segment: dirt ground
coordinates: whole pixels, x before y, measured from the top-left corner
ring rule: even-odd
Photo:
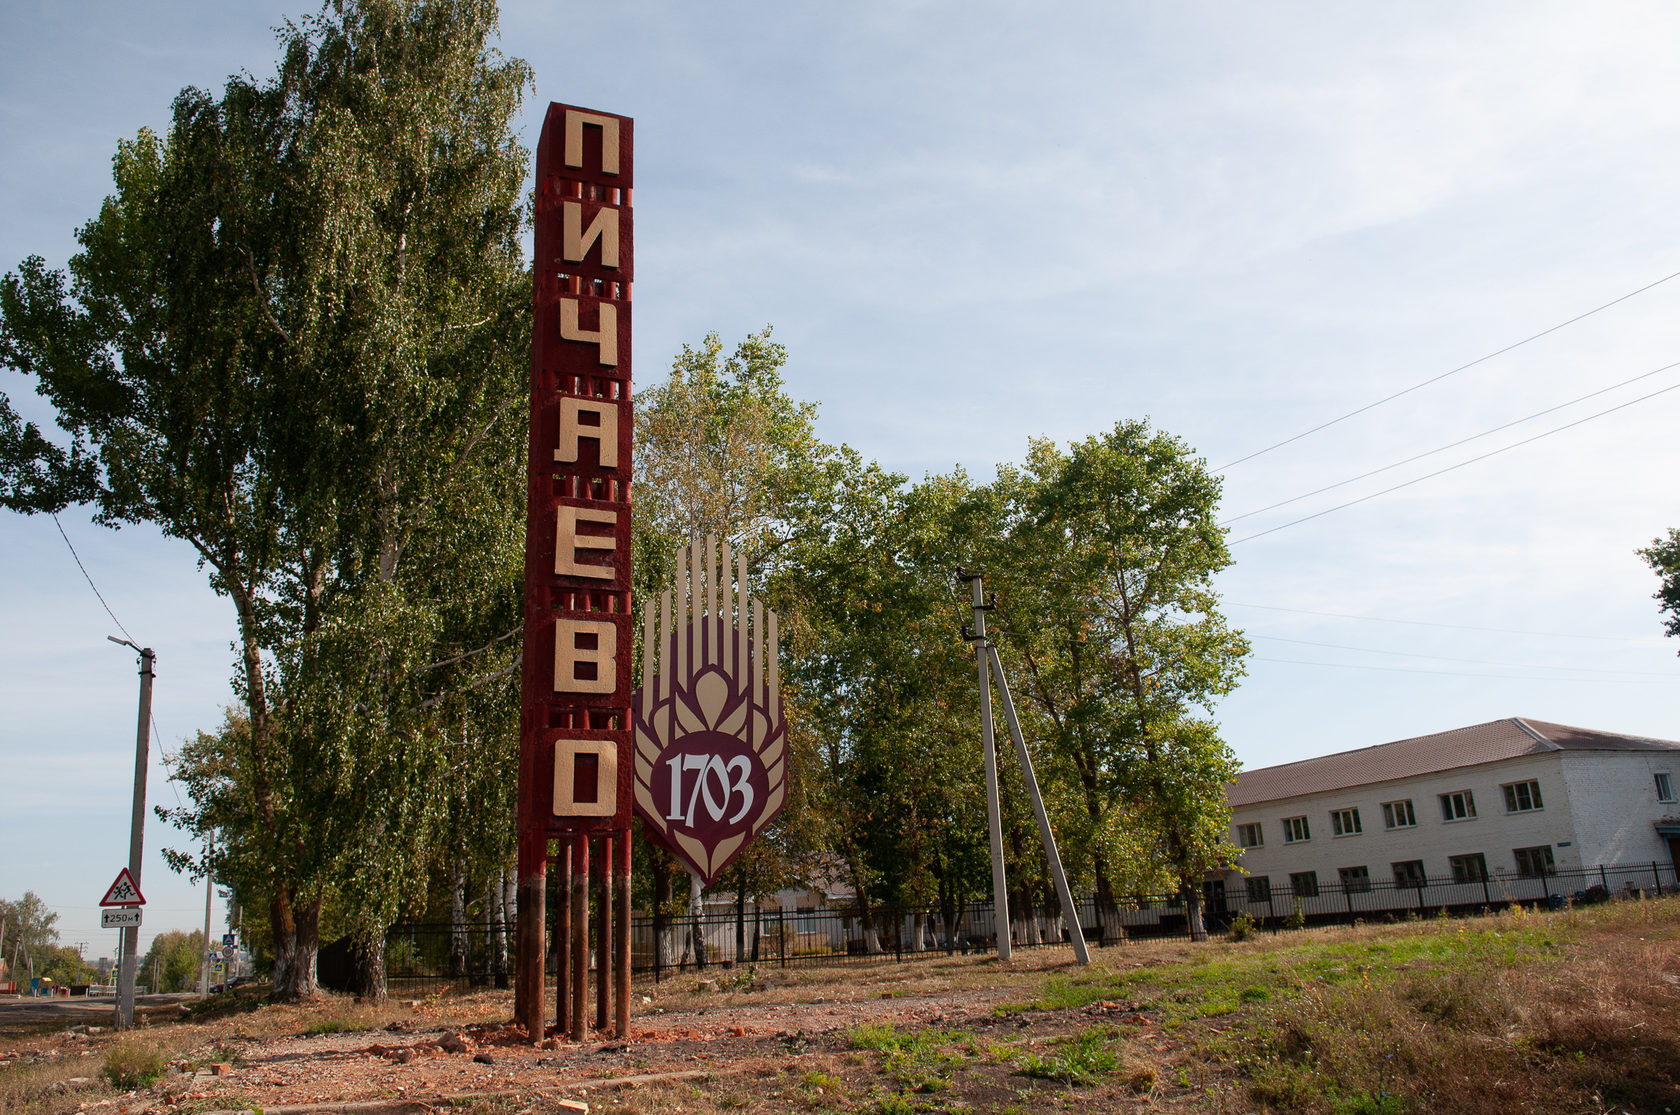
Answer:
[[[1081,1012],[996,1013],[993,1009],[1071,962],[1071,952],[1047,949],[1001,964],[992,958],[941,958],[847,968],[758,972],[717,970],[636,986],[628,1041],[607,1034],[578,1044],[551,1036],[535,1047],[512,1024],[511,992],[486,992],[393,1002],[377,1011],[342,999],[297,1006],[270,1006],[200,1022],[155,1023],[136,1034],[169,1049],[171,1070],[148,1090],[77,1095],[97,1082],[66,1076],[61,1099],[39,1109],[131,1115],[149,1111],[422,1110],[448,1105],[501,1112],[578,1110],[671,1111],[879,1110],[895,1090],[875,1082],[880,1074],[849,1037],[857,1026],[872,1023],[959,1033],[978,1054],[959,1106],[997,1111],[1017,1102],[1066,1097],[1066,1087],[1013,1074],[1014,1057],[986,1057],[987,1043],[1007,1041],[1012,1052],[1050,1044],[1109,1016],[1124,1015],[1137,1039],[1168,1056],[1184,1039],[1153,1034],[1147,1010],[1107,1002]],[[77,1061],[117,1040],[108,1032],[80,1027],[26,1036],[0,1035],[0,1059]],[[1080,1100],[1138,1101],[1136,1082],[1117,1080],[1106,1088],[1080,1090]],[[1127,956],[1128,964],[1165,963],[1184,947],[1164,946]],[[1171,1086],[1152,1079],[1148,1090],[1156,1108],[1170,1098]]]

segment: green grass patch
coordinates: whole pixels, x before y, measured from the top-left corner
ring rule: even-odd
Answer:
[[[902,1089],[921,1094],[943,1091],[951,1087],[951,1075],[967,1063],[966,1049],[974,1038],[967,1031],[944,1029],[912,1030],[901,1029],[892,1022],[861,1024],[848,1031],[848,1041],[854,1049],[873,1051],[880,1054],[882,1071],[892,1076]]]
[[[1058,1081],[1071,1085],[1089,1084],[1120,1068],[1121,1058],[1111,1046],[1112,1031],[1095,1028],[1083,1031],[1065,1041],[1053,1056],[1046,1057],[1030,1054],[1023,1058],[1017,1071],[1020,1075]]]

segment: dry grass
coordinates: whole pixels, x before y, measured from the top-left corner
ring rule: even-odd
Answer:
[[[1515,913],[1433,929],[1428,943],[1450,945],[1430,962],[1368,967],[1355,980],[1305,985],[1294,1000],[1251,1024],[1261,1055],[1239,1066],[1250,1098],[1282,1110],[1458,1113],[1615,1111],[1664,1112],[1680,1109],[1680,956],[1676,950],[1680,901],[1664,900],[1555,915]]]
[[[1680,1113],[1680,898],[1549,914],[1517,912],[1484,918],[1312,931],[1196,945],[1183,942],[1136,943],[1100,951],[1090,968],[1072,968],[1065,952],[1023,952],[1014,959],[929,957],[913,964],[798,970],[710,970],[651,985],[638,985],[637,1022],[666,1030],[665,1037],[622,1055],[632,1071],[703,1070],[706,1079],[653,1082],[629,1092],[590,1090],[596,1111],[889,1113],[960,1109],[1038,1114],[1044,1108],[1381,1115],[1482,1112]],[[512,1006],[507,993],[486,992],[369,1007],[341,997],[283,1007],[231,1002],[197,1018],[135,1033],[177,1068],[257,1054],[266,1041],[388,1027],[425,1031],[506,1020]],[[115,1042],[110,1034],[73,1037],[61,1031],[0,1043],[27,1056],[0,1064],[0,1115],[62,1111],[116,1095],[100,1076]],[[844,1024],[834,1033],[773,1036],[784,1009]],[[472,1108],[489,1114],[553,1110],[533,1076],[530,1093],[517,1103],[487,1100]],[[728,1036],[734,1022],[757,1011],[761,1036]]]

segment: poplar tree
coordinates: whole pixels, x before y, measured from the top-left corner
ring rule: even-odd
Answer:
[[[498,20],[494,0],[333,0],[320,13],[281,28],[283,59],[274,78],[232,77],[219,100],[193,88],[176,97],[170,130],[119,144],[115,193],[82,231],[66,277],[32,256],[0,284],[0,363],[33,378],[54,407],[66,445],[21,422],[6,400],[0,412],[0,497],[26,514],[90,501],[106,525],[145,521],[190,544],[236,612],[241,726],[215,737],[238,751],[186,775],[203,796],[173,818],[193,829],[232,825],[208,870],[269,901],[277,996],[311,995],[323,893],[345,892],[368,993],[382,996],[382,933],[430,856],[441,806],[427,786],[448,763],[449,727],[479,701],[478,723],[504,725],[512,691],[523,500],[524,372],[529,288],[518,243],[525,155],[510,131],[530,71],[492,48]]]

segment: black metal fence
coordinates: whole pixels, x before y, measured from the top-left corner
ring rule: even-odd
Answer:
[[[998,935],[991,901],[971,903],[945,915],[940,910],[878,907],[865,914],[856,907],[768,908],[711,906],[702,916],[632,918],[632,972],[658,980],[673,973],[913,960],[933,956],[994,952]],[[1225,933],[1236,918],[1246,916],[1256,929],[1274,932],[1319,925],[1400,920],[1408,916],[1459,916],[1521,904],[1552,907],[1680,892],[1673,866],[1654,863],[1532,876],[1503,875],[1324,885],[1309,889],[1271,888],[1240,879],[1232,888],[1217,880],[1204,885],[1201,906],[1209,934]],[[387,937],[387,973],[391,995],[430,991],[447,985],[507,987],[513,968],[514,927],[481,923],[458,929],[445,925],[408,925],[394,928]],[[1078,922],[1087,941],[1100,947],[1137,939],[1185,938],[1191,933],[1186,908],[1180,896],[1127,896],[1105,911],[1091,895],[1078,900]],[[1068,947],[1059,911],[1052,909],[1012,910],[1013,948]]]

